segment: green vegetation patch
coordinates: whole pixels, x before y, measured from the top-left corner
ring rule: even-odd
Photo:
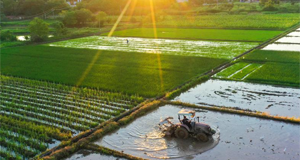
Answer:
[[[197,57],[165,55],[161,54],[146,54],[122,52],[105,51],[86,49],[65,48],[41,46],[27,46],[23,47],[7,48],[2,49],[1,56],[1,70],[2,74],[31,78],[31,79],[44,80],[72,85],[76,85],[83,75],[85,77],[80,86],[94,87],[106,90],[117,91],[130,94],[138,94],[142,96],[151,97],[163,94],[164,92],[184,83],[192,78],[213,68],[227,61],[226,59],[220,59]],[[90,68],[90,72],[84,73],[94,58],[98,54],[94,64]]]
[[[127,54],[138,52],[145,53],[164,54],[173,55],[196,56],[216,58],[227,59],[231,59],[256,46],[259,43],[251,42],[219,42],[205,41],[183,40],[155,39],[139,38],[124,38],[116,37],[95,36],[87,37],[64,41],[56,42],[44,45],[49,46],[59,47],[76,48],[84,48],[106,50],[113,51],[128,52]]]
[[[290,14],[241,14],[237,15],[223,14],[212,14],[208,15],[190,16],[187,15],[185,16],[180,15],[176,16],[165,16],[163,20],[159,20],[156,22],[157,26],[162,27],[166,26],[171,27],[169,26],[176,27],[196,27],[219,28],[252,29],[286,29],[295,25],[299,23],[300,18],[298,13],[292,13]],[[146,25],[152,26],[152,25],[150,16],[148,21],[143,24]]]
[[[163,38],[186,39],[193,39],[216,40],[220,40],[243,41],[265,41],[281,33],[283,31],[279,31],[257,30],[237,30],[215,29],[190,29],[168,28],[157,28],[157,34],[158,38]],[[142,37],[153,38],[154,36],[154,32],[153,28],[138,28],[134,29],[129,29],[125,30],[117,31],[113,33],[113,36],[136,37]],[[107,36],[108,33],[103,34]]]
[[[32,20],[23,20],[21,21],[10,21],[2,22],[0,23],[2,27],[3,26],[28,26],[31,21]],[[55,23],[59,21],[57,20],[45,20],[46,22],[50,24],[50,25]]]
[[[264,62],[275,62],[292,63],[300,63],[300,56],[299,52],[284,51],[280,51],[262,50],[257,50],[248,54],[247,54],[243,60],[257,61]]]
[[[237,79],[241,80],[245,79],[245,78],[253,73],[263,65],[260,64],[251,64],[247,65],[247,66],[243,68],[238,72],[231,76],[233,77],[230,78],[234,79]]]
[[[246,80],[250,81],[266,83],[277,84],[281,84],[285,85],[292,86],[300,87],[300,68],[299,64],[295,64],[289,63],[291,64],[283,63],[266,63],[262,67],[252,74],[247,77]]]
[[[0,85],[0,109],[1,113],[0,118],[0,156],[6,159],[29,159],[42,152],[57,145],[52,143],[53,139],[61,141],[70,139],[74,133],[78,133],[89,129],[94,128],[102,123],[131,109],[143,101],[143,97],[125,95],[120,93],[112,92],[107,92],[95,89],[81,88],[52,83],[19,78],[0,75],[1,80]]]
[[[235,64],[225,69],[218,73],[213,76],[215,78],[227,79],[236,80],[242,80],[246,78],[248,76],[254,72],[263,65],[261,64],[254,63],[250,63],[238,62],[240,63],[235,63]]]
[[[15,41],[13,42],[1,42],[0,47],[0,48],[13,46],[20,45],[24,44],[24,42],[19,41]]]

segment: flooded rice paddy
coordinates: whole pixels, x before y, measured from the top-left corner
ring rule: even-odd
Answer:
[[[177,107],[168,106],[162,107],[152,112],[147,115],[137,119],[129,125],[125,127],[120,129],[114,133],[106,136],[102,139],[94,143],[102,146],[120,151],[124,151],[124,153],[130,154],[135,156],[152,159],[176,158],[191,157],[204,152],[213,148],[218,144],[220,136],[219,130],[217,130],[217,133],[210,137],[209,141],[204,143],[203,142],[199,142],[193,138],[189,138],[185,140],[179,139],[172,137],[165,137],[159,128],[158,123],[163,119],[169,116],[174,116],[174,123],[178,123],[177,117],[177,113],[181,108]]]
[[[182,55],[189,56],[197,56],[217,58],[223,58],[230,59],[258,45],[258,43],[250,42],[228,42],[206,41],[180,40],[160,39],[137,38],[133,38],[127,37],[128,38],[114,37],[92,36],[88,37],[75,39],[47,44],[47,46],[59,47],[78,48],[105,50],[113,51],[134,52],[148,53],[159,54]]]
[[[29,41],[30,40],[30,36],[28,35],[20,35],[15,37],[18,39],[16,40],[21,41]],[[53,37],[55,36],[53,35],[48,35],[48,38]]]
[[[288,34],[287,35],[287,36],[294,37],[300,37],[300,32],[295,31],[297,32],[292,32]]]
[[[300,32],[298,30],[300,29],[297,29],[297,30],[288,34],[284,37],[281,38],[274,43],[270,44],[263,48],[263,50],[269,50],[286,51],[295,51],[300,52]]]
[[[289,43],[296,44],[300,44],[300,37],[284,37],[276,41],[278,43]]]
[[[238,107],[243,109],[247,109],[260,111],[269,113],[272,115],[287,116],[291,116],[300,117],[300,89],[279,87],[269,85],[255,84],[243,82],[228,81],[220,80],[208,80],[207,82],[200,84],[177,97],[174,99],[184,102],[208,106],[217,106],[234,107]]]
[[[275,43],[271,44],[267,46],[264,48],[262,49],[264,50],[268,50],[283,51],[293,51],[300,52],[300,44],[273,44]]]
[[[84,150],[80,150],[65,160],[127,160],[123,158],[119,158],[112,156],[101,154],[94,151],[87,150],[83,149]]]
[[[299,125],[291,124],[269,120],[265,120],[257,118],[216,112],[196,110],[196,115],[200,117],[200,121],[208,124],[218,129],[219,134],[214,138],[215,142],[208,142],[204,144],[191,139],[185,141],[174,138],[163,138],[155,128],[160,119],[170,116],[174,117],[173,121],[177,122],[177,112],[182,109],[181,107],[169,105],[161,107],[145,116],[139,118],[130,124],[109,135],[107,135],[101,139],[95,142],[96,144],[120,151],[140,157],[150,159],[164,158],[177,159],[218,159],[222,160],[227,159],[239,159],[243,156],[243,159],[299,159],[300,139],[298,135],[300,131]]]

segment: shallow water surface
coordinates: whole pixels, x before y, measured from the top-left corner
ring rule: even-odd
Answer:
[[[279,159],[299,159],[300,139],[299,135],[300,131],[299,125],[292,124],[244,116],[207,111],[196,110],[196,116],[200,116],[200,121],[208,124],[218,129],[220,142],[216,146],[205,152],[201,153],[204,144],[202,144],[192,139],[185,141],[181,141],[175,138],[161,138],[153,128],[158,123],[160,118],[164,118],[169,116],[173,116],[176,123],[177,112],[182,108],[177,106],[167,105],[161,107],[154,111],[144,116],[137,119],[130,124],[109,135],[105,136],[101,139],[95,142],[96,144],[144,158],[151,159],[163,158],[182,159],[212,159],[216,160],[233,159]],[[210,141],[206,146],[211,145]]]
[[[230,81],[218,80],[208,80],[207,82],[200,84],[175,98],[174,100],[181,100],[179,101],[208,106],[217,106],[234,107],[238,107],[244,109],[248,109],[271,113],[272,115],[287,116],[291,116],[300,117],[300,89],[280,87],[273,86],[269,85],[255,84],[243,82]]]
[[[162,107],[151,113],[147,115],[137,119],[129,125],[124,128],[119,129],[118,131],[110,135],[105,136],[104,138],[100,140],[95,142],[96,144],[120,151],[140,157],[153,159],[160,158],[160,159],[167,158],[175,158],[192,157],[196,155],[204,152],[214,147],[218,144],[220,136],[219,134],[219,130],[217,130],[217,133],[212,136],[208,142],[198,142],[195,138],[190,138],[183,140],[171,137],[164,137],[162,133],[159,129],[158,124],[161,120],[169,116],[173,116],[175,118],[174,123],[179,123],[176,117],[178,112],[181,108],[177,107],[165,106],[167,107]]]
[[[287,36],[294,37],[300,37],[300,32],[294,31],[296,32],[292,32],[288,34],[287,35]]]
[[[275,42],[277,43],[290,43],[294,44],[292,43],[300,44],[300,37],[282,37],[284,38],[280,38],[280,39]]]
[[[29,41],[30,40],[30,36],[29,35],[20,35],[15,37],[18,39],[16,40],[21,41]],[[55,36],[53,35],[48,35],[49,38]],[[24,38],[27,36],[28,38],[29,39]]]
[[[286,51],[296,51],[300,52],[300,44],[276,44],[272,43],[274,44],[270,44],[261,50],[271,50]]]
[[[223,58],[230,59],[258,45],[258,43],[252,42],[228,42],[206,41],[184,40],[156,39],[146,38],[135,38],[127,37],[125,38],[119,37],[92,36],[91,37],[87,37],[57,42],[44,45],[58,47],[79,48],[94,49],[114,51],[133,52],[147,53],[160,54],[183,55],[188,56],[198,56],[218,58]]]
[[[119,158],[112,156],[101,154],[93,151],[82,149],[84,150],[79,150],[79,151],[72,155],[68,158],[65,160],[125,160],[127,159],[121,158]]]

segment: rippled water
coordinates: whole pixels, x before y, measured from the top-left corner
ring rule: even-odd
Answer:
[[[126,37],[128,38],[116,37],[93,36],[81,38],[58,42],[47,44],[45,45],[56,47],[82,48],[92,49],[107,50],[113,51],[136,52],[146,53],[161,54],[181,55],[190,56],[198,56],[218,58],[233,58],[238,55],[258,45],[258,43],[250,42],[223,42],[203,41],[181,40],[158,39],[140,38],[136,38]]]
[[[255,84],[243,82],[228,81],[218,80],[208,80],[207,82],[200,84],[177,97],[174,99],[184,102],[209,106],[216,106],[237,107],[245,109],[258,110],[258,111],[267,112],[273,115],[287,116],[291,116],[300,117],[300,89],[291,88],[279,87],[268,85]]]
[[[68,158],[65,160],[117,160],[115,159],[120,160],[127,160],[123,158],[118,158],[111,155],[111,156],[98,153],[97,152],[83,149],[84,150],[79,150],[79,151],[72,155]]]
[[[173,116],[175,122],[177,113],[182,108],[177,106],[166,105],[144,116],[137,119],[130,124],[109,135],[95,142],[96,144],[137,156],[148,159],[166,158],[177,159],[196,159],[194,160],[205,159],[221,160],[228,159],[241,159],[245,160],[260,159],[267,159],[271,160],[278,159],[299,159],[300,139],[300,129],[299,125],[292,124],[281,122],[231,114],[216,112],[196,110],[196,115],[200,117],[200,121],[208,124],[217,128],[220,134],[218,144],[214,147],[216,141],[213,143],[202,144],[192,139],[185,141],[179,140],[175,138],[161,138],[155,128],[160,118],[164,118],[169,116]],[[211,148],[206,151],[205,147]]]
[[[125,128],[120,129],[115,133],[106,136],[102,139],[95,143],[112,149],[113,149],[137,156],[142,157],[153,159],[160,158],[160,159],[169,158],[177,158],[193,156],[204,152],[214,147],[218,144],[220,136],[220,132],[218,129],[216,134],[213,135],[207,143],[199,142],[193,138],[189,138],[185,140],[179,139],[172,137],[164,137],[162,132],[158,129],[158,123],[163,119],[169,116],[175,117],[174,122],[178,123],[177,116],[177,112],[182,108],[176,107],[162,107],[155,111],[147,115],[137,119]],[[212,127],[214,127],[212,123]]]

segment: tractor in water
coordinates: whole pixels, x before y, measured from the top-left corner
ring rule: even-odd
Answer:
[[[207,142],[209,140],[209,136],[211,136],[216,133],[216,131],[212,129],[209,125],[202,123],[199,122],[199,117],[195,117],[195,111],[193,110],[183,109],[178,112],[178,119],[180,123],[175,124],[170,121],[174,117],[170,117],[166,118],[159,123],[160,128],[166,136],[175,136],[176,138],[185,139],[189,137],[191,137],[195,138],[199,141],[203,142]],[[187,116],[188,117],[190,118],[188,120]]]

